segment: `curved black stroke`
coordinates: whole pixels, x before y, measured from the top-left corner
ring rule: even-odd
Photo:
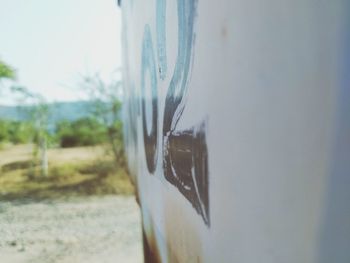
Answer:
[[[146,25],[144,31],[142,51],[142,58],[141,81],[142,105],[142,120],[143,130],[144,144],[147,166],[150,173],[152,174],[155,172],[157,159],[158,131],[158,104],[157,87],[156,64],[154,56],[153,44],[150,30],[149,25]],[[147,129],[146,110],[146,100],[151,100],[152,108],[152,118],[151,129],[149,133]],[[146,71],[150,74],[152,98],[146,98],[145,85]]]
[[[178,130],[177,125],[183,113],[186,103],[186,97],[191,67],[191,63],[193,59],[194,33],[194,22],[196,14],[197,1],[178,0],[178,53],[174,73],[169,86],[168,92],[166,97],[163,124],[163,152],[164,150],[163,163],[164,173],[166,180],[175,186],[192,205],[208,226],[210,225],[209,206],[208,152],[206,141],[206,122],[204,121],[197,125],[189,129],[183,130]]]

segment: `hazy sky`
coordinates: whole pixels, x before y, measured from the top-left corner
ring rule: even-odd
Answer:
[[[107,76],[115,69],[120,67],[121,59],[120,42],[121,26],[120,11],[114,0],[0,0],[0,58],[17,70],[18,82],[30,89],[43,95],[50,101],[63,101],[80,99],[81,95],[77,94],[79,78],[79,74],[92,73],[98,71]],[[0,96],[0,104],[9,103],[8,97]]]

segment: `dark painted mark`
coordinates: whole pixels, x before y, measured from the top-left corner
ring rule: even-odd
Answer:
[[[157,86],[156,65],[154,55],[153,44],[149,25],[146,25],[144,31],[142,51],[142,58],[141,81],[142,105],[142,115],[143,133],[145,148],[145,152],[148,170],[152,174],[156,170],[158,135],[158,105]],[[152,121],[148,124],[152,126],[151,127],[149,132],[147,128],[146,109],[146,100],[151,102],[152,108]],[[145,80],[147,71],[150,75],[151,87],[152,98],[147,98],[145,88],[146,85]]]
[[[178,41],[178,55],[173,76],[171,80],[166,99],[163,126],[163,148],[164,154],[163,163],[165,178],[179,190],[190,202],[195,209],[202,217],[206,224],[210,226],[209,205],[209,199],[208,158],[208,154],[206,140],[206,121],[190,129],[181,131],[176,129],[177,124],[181,117],[185,107],[187,90],[190,73],[191,63],[193,59],[194,31],[194,21],[196,14],[197,1],[178,0],[178,26],[179,30]]]
[[[190,73],[190,66],[192,59],[193,52],[192,51],[194,36],[193,30],[196,7],[196,1],[178,0],[178,26],[179,30],[178,37],[178,54],[174,72],[170,84],[166,98],[163,126],[163,135],[166,136],[170,131],[174,130],[185,106],[185,95],[187,87],[188,78]]]
[[[181,131],[177,129],[177,125],[185,108],[187,91],[193,57],[194,35],[194,24],[197,8],[197,1],[177,0],[178,22],[178,44],[177,57],[174,72],[171,79],[166,97],[163,124],[163,161],[164,175],[167,181],[176,187],[192,205],[195,209],[202,217],[206,225],[210,226],[209,205],[208,153],[206,139],[206,122],[202,121],[199,125]],[[143,133],[147,166],[150,173],[152,174],[156,171],[157,154],[158,132],[157,133],[158,121],[157,76],[151,33],[149,25],[145,25],[144,33],[142,55],[141,87],[142,97],[142,109]],[[157,0],[157,44],[159,67],[159,74],[161,79],[165,79],[167,71],[166,48],[166,29],[165,25],[166,7],[166,0]],[[145,85],[145,76],[147,70],[150,74],[151,82],[152,100],[146,98]],[[151,131],[147,131],[146,108],[146,103],[152,103],[152,126]]]
[[[159,71],[160,78],[163,80],[166,78],[167,70],[167,66],[166,45],[166,0],[157,0],[156,14],[157,36],[157,49],[158,53]]]
[[[208,152],[206,142],[206,122],[203,122],[187,130],[177,131],[171,132],[170,135],[165,137],[164,144],[164,148],[166,148],[166,153],[164,161],[164,170],[166,178],[170,183],[177,187],[182,194],[187,198],[196,210],[203,218],[206,224],[209,225],[209,197],[208,188],[209,184],[208,177]]]

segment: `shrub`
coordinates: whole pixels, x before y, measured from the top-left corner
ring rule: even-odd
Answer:
[[[70,147],[85,146],[90,146],[100,144],[106,142],[106,129],[104,125],[100,123],[97,119],[90,117],[82,118],[72,122],[64,121],[57,124],[56,132],[60,146],[64,148]]]
[[[13,121],[7,120],[0,120],[0,142],[9,142],[14,144],[18,144],[27,143],[32,139],[34,133],[34,129],[32,124],[28,122]]]

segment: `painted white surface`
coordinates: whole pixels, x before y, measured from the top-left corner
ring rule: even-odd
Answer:
[[[162,165],[162,158],[158,157],[155,175],[150,175],[147,169],[144,151],[141,117],[137,116],[137,150],[128,147],[129,160],[138,187],[145,225],[153,224],[156,229],[156,237],[163,261],[167,261],[171,249],[179,258],[197,262],[197,255],[204,262],[286,262],[313,263],[320,262],[350,262],[350,232],[350,166],[350,146],[349,133],[338,131],[349,126],[349,107],[342,107],[350,100],[341,98],[341,94],[349,95],[346,77],[346,62],[349,58],[349,5],[348,1],[278,0],[259,1],[225,0],[215,1],[199,0],[195,28],[194,56],[186,106],[179,127],[185,128],[195,124],[205,117],[208,122],[208,131],[210,226],[206,226],[192,206],[175,187],[165,180]],[[145,24],[149,24],[154,42],[156,46],[156,1],[131,1],[123,0],[124,21],[125,91],[127,104],[133,95],[140,114],[140,86],[142,38]],[[168,65],[169,76],[163,81],[158,77],[159,134],[161,134],[165,98],[177,56],[177,1],[167,1],[166,18],[166,29]],[[339,233],[331,233],[336,223],[340,222]],[[338,186],[342,194],[336,195],[334,191]],[[332,211],[334,202],[341,203]],[[338,164],[342,167],[338,170],[333,167]],[[158,150],[163,151],[160,140]],[[178,230],[175,235],[169,228]],[[126,117],[131,112],[125,111]],[[339,144],[343,150],[339,152]]]

